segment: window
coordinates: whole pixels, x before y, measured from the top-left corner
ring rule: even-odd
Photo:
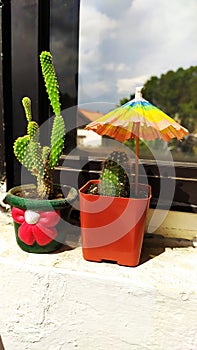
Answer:
[[[132,1],[116,2],[116,6],[112,6],[110,2],[94,0],[81,0],[80,23],[79,70],[79,96],[80,116],[87,123],[96,119],[99,114],[106,113],[122,102],[134,96],[136,86],[144,85],[145,98],[150,98],[153,103],[170,115],[189,129],[190,135],[180,143],[174,140],[168,145],[164,142],[156,140],[146,145],[141,143],[141,156],[146,158],[151,156],[149,149],[157,150],[157,157],[162,159],[167,147],[171,150],[174,160],[181,161],[197,162],[197,105],[196,100],[197,78],[197,50],[195,50],[196,39],[194,34],[197,30],[195,12],[197,5],[195,1],[189,0],[187,4],[178,0],[173,0],[169,8],[165,0],[159,0],[159,6],[155,6],[155,2]],[[86,144],[84,139],[82,144]]]
[[[41,124],[49,115],[49,107],[41,84],[38,60],[38,54],[43,50],[48,49],[52,52],[60,81],[63,106],[63,113],[68,114],[69,131],[68,138],[70,148],[64,150],[70,157],[63,157],[61,171],[65,170],[65,181],[72,181],[74,175],[79,181],[79,187],[90,177],[98,177],[101,166],[100,160],[104,154],[102,149],[99,155],[97,149],[101,149],[103,141],[97,137],[94,149],[90,149],[86,138],[83,128],[88,122],[113,108],[125,97],[130,98],[136,85],[144,85],[154,76],[158,79],[161,75],[181,69],[185,71],[191,67],[196,67],[197,52],[195,43],[196,23],[195,15],[197,7],[196,0],[188,0],[186,4],[177,0],[172,0],[169,7],[165,0],[160,0],[156,7],[154,1],[128,0],[114,2],[101,0],[22,0],[3,1],[2,15],[4,119],[5,123],[6,159],[8,188],[20,183],[20,168],[13,155],[12,147],[14,139],[25,130],[25,124],[17,119],[23,112],[19,102],[25,93],[32,97],[34,113]],[[174,159],[178,160],[172,170],[168,162],[161,160],[156,163],[150,159],[145,159],[145,154],[141,154],[142,162],[141,167],[145,170],[153,190],[152,206],[156,206],[161,187],[161,177],[167,191],[175,180],[175,193],[171,209],[195,212],[197,207],[196,164],[196,100],[192,97],[190,105],[185,106],[189,115],[186,127],[191,127],[191,139],[186,146],[182,143],[182,149]],[[195,69],[192,74],[194,81],[192,92],[194,98],[197,91]],[[157,104],[159,100],[154,101],[147,86],[146,92],[152,103]],[[77,126],[80,145],[76,146],[76,132]],[[167,105],[163,101],[159,107],[165,111]],[[173,114],[177,119],[181,118],[180,111],[178,115]],[[78,119],[77,117],[77,100],[79,104]],[[168,198],[163,198],[163,208]],[[162,148],[160,153],[163,157],[163,145],[158,146]],[[172,145],[177,152],[176,143]],[[79,68],[79,85],[78,82],[78,66]],[[70,152],[74,148],[77,153]],[[142,182],[144,174],[140,174]],[[183,105],[189,101],[182,101]]]
[[[190,133],[182,142],[173,139],[170,143],[157,140],[149,142],[141,141],[140,150],[140,155],[150,182],[153,188],[153,196],[152,205],[156,205],[161,189],[161,182],[164,181],[164,187],[170,191],[172,185],[171,181],[176,179],[173,209],[196,210],[197,138],[197,105],[196,101],[197,85],[197,55],[195,33],[197,29],[195,14],[197,7],[196,1],[190,0],[186,3],[177,0],[173,0],[169,7],[165,0],[160,0],[156,7],[154,1],[117,1],[114,7],[111,2],[92,0],[81,0],[79,50],[79,110],[78,121],[81,126],[78,130],[78,147],[96,158],[109,153],[111,148],[111,143],[109,139],[98,140],[96,134],[94,142],[88,131],[84,132],[84,125],[113,109],[119,104],[134,97],[136,86],[144,85],[144,97],[189,129]],[[161,204],[164,209],[167,204],[168,197],[165,193]],[[192,185],[195,195],[187,192]],[[126,144],[133,149],[133,141]]]
[[[63,75],[63,80],[60,81],[62,92],[63,109],[72,106],[76,108],[77,100],[78,52],[78,22],[79,0],[58,0],[54,1],[42,0],[7,0],[3,2],[2,11],[3,81],[4,107],[5,134],[7,186],[10,188],[21,183],[20,165],[15,158],[13,154],[13,141],[20,135],[25,133],[26,127],[25,118],[20,118],[20,123],[18,118],[24,114],[22,106],[20,102],[23,96],[28,95],[32,100],[32,107],[35,118],[40,125],[49,117],[49,106],[40,70],[39,59],[39,55],[42,50],[51,50],[54,58],[55,64],[57,68],[58,78]],[[76,117],[73,112],[72,125],[72,129],[68,137],[70,146],[75,145],[76,133]]]

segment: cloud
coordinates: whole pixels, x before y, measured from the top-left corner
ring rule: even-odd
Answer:
[[[106,64],[102,64],[104,65],[102,66],[105,70],[110,71],[115,71],[115,70],[119,72],[121,72],[125,71],[126,67],[126,64],[125,63],[121,63],[121,62],[117,64],[118,63],[112,62],[110,62]]]
[[[134,78],[130,78],[118,79],[117,84],[117,92],[123,96],[127,95],[126,96],[128,97],[128,91],[130,91],[134,92],[136,87],[139,86],[143,86],[145,82],[146,82],[149,77],[150,76],[144,75],[143,76],[139,76]]]
[[[87,3],[82,1],[81,4],[80,19],[81,17],[80,28],[80,39],[79,43],[80,61],[81,65],[80,66],[80,70],[87,72],[89,66],[92,65],[95,67],[95,63],[100,62],[100,58],[102,54],[100,50],[100,46],[106,33],[109,39],[113,37],[113,33],[117,26],[116,21],[109,17],[105,14],[100,12],[94,7],[90,4],[88,7]]]
[[[121,18],[122,19],[125,14],[125,13],[131,5],[134,0],[121,0],[123,1],[117,0],[81,0],[81,4],[82,8],[85,4],[88,7],[94,6],[96,10],[100,13],[103,13],[107,15],[108,17],[117,19]]]

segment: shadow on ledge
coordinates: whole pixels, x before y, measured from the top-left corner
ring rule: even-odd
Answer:
[[[182,248],[193,247],[193,241],[181,238],[165,237],[161,235],[155,234],[148,234],[148,233],[144,235],[144,238],[139,265],[141,265],[154,258],[165,252],[165,248]],[[67,232],[65,244],[58,250],[50,254],[56,254],[60,253],[77,248],[77,247],[81,247],[81,240],[80,217],[80,212],[73,206],[69,216],[68,223],[66,224],[67,228]],[[116,264],[116,262],[103,260],[103,262]]]
[[[0,350],[5,350],[5,349],[2,342],[1,335],[0,337]]]
[[[164,253],[166,248],[182,248],[193,247],[193,245],[192,241],[186,239],[176,238],[165,237],[161,235],[153,234],[145,234],[144,239],[139,265],[140,265],[158,256],[163,253]]]
[[[80,212],[73,207],[70,212],[69,217],[67,220],[69,222],[64,222],[64,229],[66,233],[65,243],[61,248],[56,251],[51,253],[52,254],[56,254],[61,253],[66,251],[75,249],[76,248],[81,245],[81,235],[80,222],[79,215],[80,217]]]

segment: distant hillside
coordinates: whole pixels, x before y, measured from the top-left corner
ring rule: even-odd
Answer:
[[[162,74],[159,78],[154,76],[149,79],[144,85],[143,94],[144,98],[150,101],[169,115],[177,119],[182,124],[191,131],[192,133],[197,126],[197,66],[193,66],[187,69],[180,68],[176,71],[169,71],[165,74]]]
[[[187,69],[180,68],[176,71],[171,70],[164,74],[159,77],[153,76],[144,84],[143,93],[143,97],[156,106],[175,119],[192,132],[197,128],[197,66],[192,66]],[[129,99],[125,97],[121,99],[120,104],[121,105],[129,100]],[[134,95],[130,95],[130,99],[134,98]]]

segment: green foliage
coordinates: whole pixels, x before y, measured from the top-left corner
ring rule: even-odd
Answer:
[[[130,173],[129,161],[127,155],[123,152],[115,151],[110,154],[108,159],[103,163],[101,178],[101,182],[99,188],[99,192],[101,195],[110,196],[125,197],[129,197],[130,193],[130,186],[128,174]]]
[[[37,123],[35,121],[32,121],[28,122],[27,132],[31,139],[35,138],[36,140],[38,137],[39,127]]]
[[[33,170],[33,163],[32,159],[29,159],[27,151],[30,142],[30,138],[29,135],[25,135],[25,136],[17,138],[14,143],[14,152],[16,156],[20,163],[26,167],[32,172]]]
[[[50,147],[46,146],[45,145],[42,149],[42,158],[45,163],[48,159],[50,152]]]
[[[135,96],[136,95],[132,94],[131,93],[130,98],[124,97],[119,101],[118,107],[123,105],[133,99]]]
[[[197,128],[197,99],[196,95],[197,87],[197,66],[192,66],[187,69],[180,68],[175,71],[170,70],[165,74],[163,74],[159,77],[153,76],[144,84],[143,91],[143,97],[154,105],[159,108],[189,130],[190,133],[196,134]],[[169,143],[170,150],[174,152],[176,157],[180,157],[181,156],[177,154],[181,152],[185,153],[189,152],[193,157],[196,152],[197,154],[196,148],[197,150],[196,143],[197,145],[196,137],[189,135],[184,140],[184,142],[180,142],[176,139],[172,139]],[[147,152],[150,153],[142,143],[140,149],[141,155],[147,157],[147,156]],[[131,100],[134,96],[130,95],[130,99],[123,97],[118,104],[121,105]],[[152,146],[157,149],[157,142],[155,139]],[[133,148],[130,141],[126,143],[130,143],[129,147]],[[148,153],[148,157],[152,156]],[[182,153],[181,157],[183,157]]]
[[[22,104],[24,108],[25,113],[27,121],[30,122],[32,119],[31,106],[31,102],[30,98],[26,97],[25,96],[22,100]]]
[[[51,140],[51,151],[49,161],[49,168],[52,169],[55,167],[59,160],[64,144],[64,121],[62,117],[60,116],[56,116],[54,120],[52,131]]]
[[[152,77],[146,82],[144,86],[143,93],[144,98],[148,100],[173,118],[177,119],[182,125],[189,129],[192,133],[197,126],[197,100],[196,96],[197,86],[197,66],[192,66],[187,69],[180,68],[176,71],[169,71],[165,74],[161,74],[160,78],[156,77]]]
[[[43,51],[40,56],[43,77],[45,82],[46,88],[55,116],[53,123],[51,137],[51,146],[42,146],[40,142],[39,127],[35,121],[32,121],[31,102],[30,98],[24,97],[22,101],[27,121],[27,135],[17,138],[14,143],[14,151],[15,155],[21,164],[27,168],[31,173],[32,175],[36,176],[37,182],[37,190],[39,198],[46,198],[52,195],[53,190],[52,181],[52,176],[51,172],[57,164],[62,152],[64,144],[65,128],[64,121],[60,113],[59,91],[51,54],[49,52]]]
[[[61,109],[60,107],[59,96],[59,92],[57,80],[53,64],[52,57],[50,53],[51,52],[43,51],[40,56],[40,60],[41,64],[42,72],[44,78],[47,94],[48,92],[49,99],[55,115],[59,117]]]
[[[159,77],[153,76],[144,84],[143,91],[143,97],[159,108],[167,114],[176,120],[192,132],[197,128],[197,100],[196,96],[197,86],[197,66],[192,66],[187,69],[180,68],[176,71],[171,70],[164,74]],[[121,105],[127,102],[135,96],[130,95],[130,99],[124,97],[120,100],[119,105]]]

